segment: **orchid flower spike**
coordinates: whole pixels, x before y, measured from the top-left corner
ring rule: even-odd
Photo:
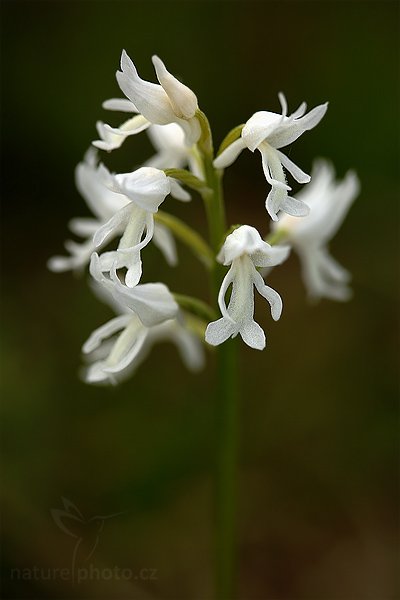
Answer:
[[[152,240],[154,233],[154,214],[168,194],[182,201],[190,201],[190,196],[178,183],[175,179],[167,176],[163,171],[150,167],[142,167],[131,173],[113,175],[102,165],[102,175],[112,191],[117,193],[128,199],[128,203],[119,210],[103,225],[94,234],[93,241],[96,248],[103,246],[112,237],[122,234],[117,250],[106,252],[100,255],[100,267],[103,272],[109,272],[113,268],[127,268],[125,282],[128,287],[134,287],[139,282],[142,273],[141,250]],[[169,240],[165,238],[165,230],[159,229],[158,239],[159,243],[163,242],[168,252]],[[171,253],[169,259],[173,262],[174,258]]]
[[[52,271],[59,272],[70,270],[81,270],[89,263],[91,255],[97,249],[93,239],[94,234],[106,224],[117,213],[123,208],[130,204],[130,200],[127,196],[110,190],[106,183],[103,169],[98,167],[96,153],[91,147],[85,155],[83,162],[79,163],[75,171],[75,178],[77,189],[85,200],[88,207],[93,212],[94,218],[77,218],[70,221],[69,228],[74,233],[86,240],[80,244],[68,239],[65,245],[71,256],[54,256],[48,261],[48,266]],[[155,223],[153,240],[155,244],[162,252],[169,265],[177,264],[176,244],[171,232],[165,226]],[[123,233],[123,228],[114,230],[115,235]],[[100,248],[105,244],[101,244],[97,247]],[[108,174],[106,179],[110,179]],[[110,241],[111,237],[106,240]]]
[[[297,182],[304,184],[310,182],[310,176],[305,173],[284,154],[278,150],[292,143],[306,131],[315,127],[321,120],[326,112],[328,103],[323,104],[316,107],[306,114],[306,104],[302,103],[292,115],[287,116],[287,103],[284,95],[280,92],[279,97],[282,108],[282,114],[264,111],[256,112],[247,122],[241,131],[241,137],[229,145],[214,161],[214,167],[222,169],[232,164],[245,147],[253,152],[257,149],[261,152],[263,170],[267,181],[271,184],[272,188],[266,200],[266,209],[273,220],[277,221],[279,211],[295,216],[306,216],[310,208],[301,200],[290,197],[288,193],[291,189],[286,180],[284,168],[290,173]]]
[[[223,318],[209,324],[206,331],[205,340],[212,345],[218,345],[230,338],[236,337],[238,332],[246,344],[253,348],[261,350],[265,347],[266,341],[264,331],[254,320],[254,295],[253,286],[269,302],[273,319],[277,320],[281,317],[282,303],[280,295],[265,284],[263,278],[255,267],[264,267],[275,266],[282,263],[287,257],[289,253],[289,246],[272,247],[263,241],[256,229],[246,224],[238,228],[226,238],[225,242],[218,256],[218,261],[225,265],[232,265],[222,283],[218,298],[218,302]],[[227,308],[225,302],[225,294],[232,283],[232,292]]]
[[[141,79],[132,61],[124,50],[121,56],[121,69],[116,75],[119,86],[129,100],[112,99],[103,106],[112,110],[122,110],[139,113],[138,116],[123,124],[122,128],[114,129],[103,124],[99,124],[99,133],[108,148],[117,147],[120,140],[111,136],[120,136],[124,140],[126,136],[136,133],[152,124],[164,125],[172,123],[178,123],[185,133],[187,146],[191,146],[197,142],[200,136],[200,123],[195,115],[198,108],[197,98],[194,92],[169,73],[161,59],[153,55],[152,60],[159,83],[155,84]],[[108,134],[109,138],[105,139]]]
[[[314,163],[312,171],[312,182],[301,191],[301,199],[311,210],[308,216],[300,219],[292,216],[284,215],[280,221],[274,225],[274,231],[281,231],[298,255],[301,262],[303,279],[310,298],[317,300],[324,297],[343,302],[351,297],[351,291],[347,285],[350,279],[350,274],[331,257],[328,250],[328,243],[335,234],[343,221],[352,203],[359,193],[360,187],[360,182],[355,172],[349,171],[342,181],[335,181],[335,172],[333,166],[327,161],[320,159]]]

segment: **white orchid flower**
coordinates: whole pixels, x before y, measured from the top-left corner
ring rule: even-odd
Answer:
[[[325,160],[319,160],[314,163],[312,174],[312,182],[301,191],[301,199],[310,209],[310,214],[304,218],[297,218],[292,216],[284,215],[280,221],[274,225],[274,230],[283,232],[286,238],[298,255],[301,260],[303,279],[310,298],[317,299],[324,297],[335,300],[344,301],[350,298],[351,291],[347,284],[351,275],[330,256],[327,245],[330,239],[334,236],[344,219],[350,207],[360,190],[359,180],[355,172],[349,171],[341,182],[335,182],[335,172],[333,166]]]
[[[89,263],[91,255],[96,249],[93,239],[94,234],[112,218],[123,207],[130,204],[129,198],[119,193],[114,192],[107,187],[104,175],[97,165],[97,158],[96,153],[93,149],[89,149],[84,158],[83,162],[79,163],[75,171],[75,178],[77,189],[85,200],[87,205],[93,214],[95,218],[75,218],[70,221],[69,228],[75,234],[86,239],[82,244],[69,240],[64,243],[71,256],[54,256],[48,262],[48,267],[55,272],[61,272],[71,270],[81,270]],[[155,223],[153,241],[163,254],[168,264],[173,265],[177,263],[176,243],[168,228],[159,224]],[[122,227],[120,231],[115,231],[115,235],[124,233]]]
[[[162,125],[177,123],[184,130],[187,146],[191,146],[197,142],[201,133],[199,121],[195,115],[198,108],[197,98],[194,92],[169,73],[161,59],[153,55],[152,60],[160,85],[149,82],[141,79],[132,61],[124,50],[121,56],[121,69],[116,75],[119,86],[129,100],[112,99],[103,105],[106,109],[117,110],[122,110],[139,114],[125,123],[119,128],[115,129],[107,125],[101,124],[99,134],[103,139],[94,144],[100,147],[110,150],[122,143],[127,136],[137,133],[152,124]],[[111,136],[119,136],[119,139]],[[108,139],[104,138],[108,135]]]
[[[100,258],[95,251],[92,255],[90,265],[90,274],[97,283],[101,284],[114,300],[118,304],[123,306],[134,312],[145,326],[153,326],[176,316],[178,310],[178,306],[167,286],[161,283],[156,283],[140,284],[132,288],[128,287],[122,283],[117,274],[115,266],[110,271],[110,277],[107,277],[101,269]]]
[[[271,184],[272,188],[266,200],[266,208],[272,219],[277,222],[279,211],[295,216],[306,216],[309,211],[308,206],[301,200],[290,197],[288,193],[291,189],[286,180],[284,167],[298,183],[306,183],[310,182],[310,176],[305,173],[284,154],[278,150],[292,143],[306,131],[315,127],[321,120],[326,112],[328,103],[323,104],[316,107],[306,114],[306,104],[302,103],[292,115],[287,116],[287,103],[284,95],[280,92],[279,97],[282,108],[282,114],[264,111],[256,112],[247,122],[241,131],[241,137],[232,143],[215,159],[214,164],[215,168],[224,168],[232,164],[243,149],[247,147],[253,152],[257,149],[261,152],[263,170],[267,181]]]
[[[83,352],[90,355],[89,359],[92,364],[85,370],[85,380],[90,383],[117,383],[127,378],[144,360],[154,344],[163,341],[171,341],[177,345],[183,361],[189,370],[198,371],[204,366],[204,352],[201,342],[187,327],[184,317],[164,284],[152,284],[138,285],[132,290],[127,290],[119,281],[114,272],[111,280],[105,278],[99,269],[98,259],[95,254],[92,260],[91,271],[96,281],[100,282],[99,290],[101,297],[107,301],[119,315],[93,332],[83,347]],[[144,314],[142,304],[138,303],[137,294],[141,294],[139,301],[143,300],[143,289],[147,286],[152,286],[147,292],[147,298],[154,304],[155,300],[159,311],[154,320],[154,309],[150,320],[148,312]]]
[[[139,281],[142,273],[141,250],[152,240],[154,233],[154,215],[168,194],[182,201],[190,201],[190,195],[180,186],[176,180],[165,175],[163,171],[150,167],[142,167],[131,173],[112,175],[102,165],[102,174],[108,185],[113,191],[127,197],[129,202],[118,211],[103,225],[94,234],[93,241],[96,248],[103,246],[105,242],[118,235],[122,234],[117,250],[106,252],[100,255],[100,266],[102,271],[107,272],[113,267],[127,269],[125,280],[126,286],[133,288]],[[165,229],[160,228],[157,237],[160,246],[164,251],[167,247],[168,260],[174,262],[175,249],[171,246],[171,238],[165,234]]]
[[[85,373],[85,381],[89,383],[119,383],[129,377],[147,357],[154,344],[166,341],[173,342],[177,347],[183,362],[190,371],[196,372],[202,369],[204,365],[204,349],[197,337],[186,328],[184,322],[177,318],[168,320],[160,324],[149,327],[144,326],[135,315],[125,315],[115,318],[93,332],[83,347],[83,352],[92,354],[93,363],[89,366]],[[119,335],[111,341],[107,338],[120,331]]]
[[[253,348],[261,350],[265,347],[266,341],[264,331],[254,320],[254,286],[261,295],[270,303],[273,320],[279,320],[282,309],[282,301],[280,295],[265,284],[263,278],[255,267],[265,267],[278,265],[286,259],[289,253],[289,247],[272,247],[261,239],[260,235],[255,228],[245,225],[236,229],[232,234],[228,235],[218,257],[219,262],[231,266],[222,283],[218,298],[219,306],[222,314],[222,318],[208,325],[205,340],[212,345],[218,345],[230,338],[236,337],[238,332],[246,344]],[[232,292],[227,308],[225,302],[225,294],[232,283]]]

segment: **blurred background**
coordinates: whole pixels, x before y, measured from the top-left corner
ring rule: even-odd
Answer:
[[[358,172],[363,189],[331,247],[333,255],[353,273],[354,300],[347,304],[324,301],[313,307],[307,303],[296,256],[271,274],[270,283],[284,298],[284,313],[278,324],[272,321],[263,303],[257,304],[256,316],[268,334],[268,347],[262,354],[241,345],[240,374],[242,382],[237,573],[240,600],[387,600],[400,598],[396,573],[399,556],[397,349],[398,155],[399,57],[398,2],[152,2],[40,2],[2,1],[3,368],[2,434],[3,450],[3,598],[212,599],[214,426],[213,357],[209,355],[206,370],[197,376],[186,372],[174,347],[159,345],[131,380],[116,388],[88,387],[79,378],[81,346],[91,332],[113,314],[93,296],[87,284],[87,275],[51,274],[45,266],[49,256],[62,253],[69,218],[90,214],[74,186],[74,168],[96,135],[95,123],[99,118],[117,125],[124,117],[101,109],[102,100],[121,96],[115,78],[122,47],[127,50],[144,78],[155,81],[150,56],[156,52],[196,93],[210,120],[217,145],[232,127],[247,120],[257,110],[279,111],[277,92],[285,91],[292,111],[305,99],[310,108],[329,99],[329,111],[320,125],[293,145],[290,157],[308,173],[315,155],[332,158],[340,178],[351,167]],[[264,203],[267,188],[258,157],[246,152],[225,174],[225,189],[230,223],[249,223],[267,232]],[[207,298],[207,279],[193,258],[179,245],[180,266],[170,270],[155,247],[146,248],[144,281],[166,281],[175,291]],[[125,171],[149,158],[153,151],[145,133],[128,139],[121,150],[101,157],[110,168]],[[168,210],[207,232],[199,197],[187,206],[169,200]],[[52,508],[72,514],[67,530],[60,528]],[[82,569],[80,581],[70,579],[72,561]]]

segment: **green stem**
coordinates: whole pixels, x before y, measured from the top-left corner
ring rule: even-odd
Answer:
[[[205,177],[209,190],[204,192],[203,197],[205,204],[209,229],[210,243],[215,253],[218,253],[224,240],[223,238],[226,228],[226,221],[225,210],[222,187],[222,173],[218,171],[213,167],[212,158],[205,157],[204,162]]]
[[[216,421],[216,451],[217,455],[216,474],[216,503],[215,578],[216,600],[232,600],[234,596],[235,552],[236,541],[235,524],[236,502],[236,474],[238,423],[238,405],[239,395],[237,379],[237,340],[229,340],[217,347]],[[227,229],[222,186],[222,172],[215,169],[213,165],[213,145],[208,121],[203,113],[199,113],[202,132],[199,148],[203,161],[204,178],[209,189],[203,191],[202,195],[204,200],[209,229],[210,244],[216,257],[224,240],[224,235]],[[216,309],[218,309],[217,302],[218,292],[224,273],[224,268],[215,261],[211,274],[211,291]]]
[[[216,497],[217,501],[216,512],[216,600],[232,600],[235,596],[236,551],[236,528],[235,524],[236,510],[236,468],[238,449],[238,430],[239,392],[237,380],[237,360],[238,354],[237,339],[227,341],[219,347],[218,364],[218,372],[217,403],[216,407],[217,413],[217,482]]]

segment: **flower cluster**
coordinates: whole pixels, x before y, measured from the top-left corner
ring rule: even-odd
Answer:
[[[67,256],[54,256],[48,264],[53,271],[80,270],[88,266],[96,293],[110,304],[117,316],[94,331],[82,348],[88,362],[84,378],[91,383],[115,383],[131,374],[156,342],[166,340],[174,341],[188,369],[199,370],[204,364],[204,340],[210,346],[216,346],[239,334],[248,346],[261,350],[266,346],[265,332],[254,319],[254,287],[269,303],[273,320],[279,320],[282,310],[282,300],[279,294],[264,282],[263,274],[285,261],[292,248],[300,258],[304,282],[310,297],[343,300],[349,298],[348,274],[329,254],[327,244],[340,225],[359,190],[359,183],[356,174],[350,171],[341,182],[336,182],[333,167],[322,159],[315,162],[310,178],[280,150],[317,125],[326,113],[327,103],[319,105],[307,113],[305,102],[289,116],[285,96],[279,93],[282,113],[259,111],[229,133],[214,157],[210,126],[193,91],[172,75],[157,55],[152,58],[159,84],[142,80],[127,53],[123,51],[117,81],[125,97],[107,100],[103,105],[106,110],[130,113],[130,118],[117,127],[97,121],[98,136],[76,169],[76,186],[94,217],[72,219],[70,230],[83,239],[82,243],[66,241]],[[234,162],[244,148],[260,151],[263,171],[270,189],[265,202],[266,210],[272,221],[271,235],[265,239],[250,224],[226,228],[221,190],[222,171]],[[188,246],[222,283],[217,301],[222,316],[218,319],[214,306],[192,297],[172,293],[164,283],[143,283],[142,250],[153,241],[171,267],[178,263],[175,237]],[[121,147],[126,138],[146,130],[156,153],[131,173],[111,173],[98,158],[98,150],[110,152]],[[184,222],[159,208],[173,201],[190,202],[191,196],[187,188],[199,194],[204,200],[210,228],[210,244]],[[286,176],[286,172],[305,187],[293,198]],[[221,265],[229,268],[224,277]]]

